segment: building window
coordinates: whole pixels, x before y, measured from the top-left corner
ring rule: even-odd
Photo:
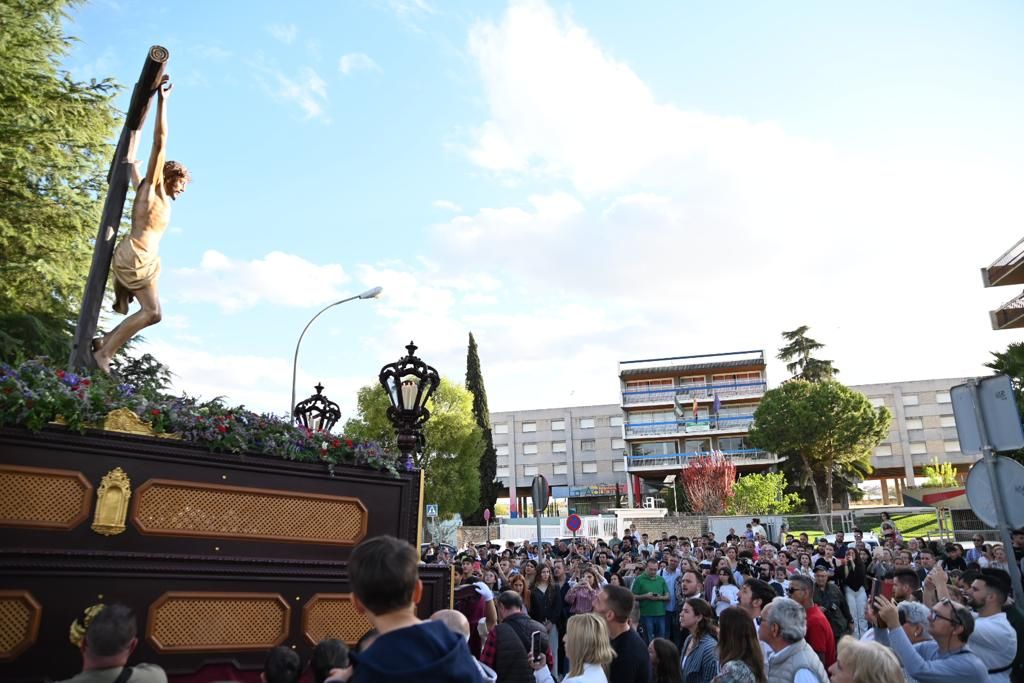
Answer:
[[[649,442],[632,444],[632,455],[640,456],[651,455],[668,455],[677,453],[677,443],[674,441],[665,441],[661,442]]]
[[[919,405],[919,397],[915,394],[907,394],[902,397],[902,404],[905,406],[914,406]]]
[[[510,475],[510,471],[508,467],[498,467],[496,470],[496,478],[508,478]]]
[[[551,420],[551,431],[565,431],[565,420],[563,419]]]
[[[620,438],[613,438],[611,444],[611,448],[614,450],[625,450],[625,441]]]
[[[553,475],[567,475],[567,464],[561,463],[563,464],[554,464],[553,469]]]
[[[673,387],[673,382],[670,378],[668,379],[634,380],[626,382],[626,392],[646,391],[669,388]]]
[[[552,443],[552,453],[565,453],[567,449],[567,445],[565,441],[557,441]]]
[[[892,449],[891,445],[887,444],[883,444],[876,447],[874,452],[875,456],[881,457],[892,456]]]
[[[625,471],[625,463],[622,459],[617,459],[612,461],[612,467],[613,471],[618,472]]]
[[[579,425],[580,429],[591,429],[595,427],[595,418],[581,418]]]
[[[869,402],[872,406],[876,408],[885,406],[885,402],[884,398],[880,397],[875,397],[873,398],[869,398]]]
[[[494,424],[492,429],[494,434],[508,434],[508,424],[504,423],[499,424]]]
[[[581,447],[581,451],[587,452],[591,452],[596,450],[596,441],[592,439],[585,439],[580,442]]]
[[[581,463],[582,467],[582,473],[587,474],[593,474],[597,473],[597,462],[585,462]]]
[[[960,453],[960,446],[958,441],[944,441],[944,448],[945,452],[950,453]]]
[[[538,466],[534,465],[528,465],[524,467],[523,471],[525,476],[536,476],[539,471]]]
[[[720,437],[718,440],[718,446],[719,450],[727,452],[734,452],[752,449],[745,436],[738,436],[736,437]]]
[[[497,456],[509,456],[509,445],[499,445],[495,447],[495,452]]]
[[[537,426],[536,422],[522,422],[522,432],[526,433],[529,432],[537,432]]]
[[[535,455],[538,453],[538,449],[537,444],[533,443],[523,444],[523,455]]]
[[[623,426],[623,418],[620,414],[616,416],[609,417],[609,427],[619,427]]]
[[[906,428],[909,430],[918,430],[923,429],[923,422],[921,418],[907,418],[906,421]]]
[[[956,428],[955,416],[941,416],[940,423],[941,427],[946,428]]]
[[[947,404],[951,403],[950,391],[940,391],[936,393],[936,402],[940,404]]]
[[[910,447],[911,454],[927,454],[927,444],[923,442],[911,442]]]

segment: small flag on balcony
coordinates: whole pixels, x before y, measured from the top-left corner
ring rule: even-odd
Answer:
[[[715,392],[713,400],[712,411],[717,417],[719,413],[721,406],[720,397]]]
[[[697,398],[693,398],[693,415],[694,419],[698,419],[698,402]]]

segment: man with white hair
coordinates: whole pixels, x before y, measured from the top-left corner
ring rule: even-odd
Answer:
[[[761,611],[761,621],[758,631],[759,639],[774,651],[767,659],[767,683],[827,683],[829,679],[828,675],[817,653],[809,646],[805,640],[807,626],[805,609],[791,598],[777,597]]]

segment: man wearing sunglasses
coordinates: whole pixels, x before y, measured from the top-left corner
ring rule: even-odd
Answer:
[[[907,675],[921,683],[947,683],[973,681],[989,681],[989,675],[986,666],[978,656],[967,647],[967,642],[974,630],[974,619],[968,607],[945,598],[932,607],[929,616],[929,632],[934,640],[912,644],[900,624],[898,608],[895,602],[880,595],[875,598],[877,626],[875,636],[877,641],[892,648],[899,659]]]

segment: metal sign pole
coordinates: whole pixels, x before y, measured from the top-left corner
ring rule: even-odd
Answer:
[[[1013,608],[1017,610],[1019,614],[1024,615],[1024,607],[1021,600],[1024,587],[1021,580],[1020,564],[1013,551],[1012,539],[1005,511],[1005,502],[1002,495],[1002,490],[998,483],[996,471],[996,455],[990,441],[984,416],[982,412],[979,391],[979,379],[971,378],[967,383],[969,388],[980,437],[984,462],[989,475],[989,479],[992,484],[992,497],[996,513],[999,531],[1007,558],[1015,598]]]

